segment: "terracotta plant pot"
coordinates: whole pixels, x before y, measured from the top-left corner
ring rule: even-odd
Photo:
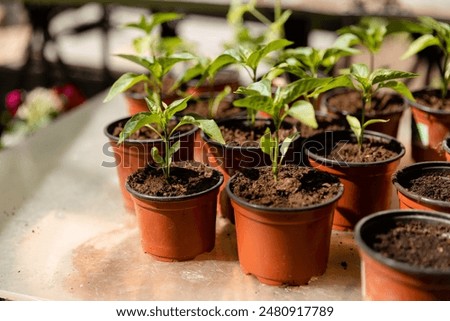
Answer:
[[[326,271],[329,253],[334,208],[343,191],[342,185],[338,195],[322,204],[301,208],[275,208],[252,204],[232,193],[235,176],[233,176],[226,185],[226,190],[231,200],[235,215],[238,253],[241,268],[245,274],[252,274],[262,283],[270,285],[303,285],[308,283],[312,277],[322,275]]]
[[[450,300],[450,270],[441,270],[430,267],[421,267],[384,256],[378,251],[374,249],[374,244],[377,240],[377,236],[388,232],[399,222],[407,223],[413,221],[419,221],[429,225],[444,224],[450,227],[450,216],[441,213],[413,210],[404,211],[398,210],[393,210],[375,213],[363,219],[355,227],[355,240],[358,246],[362,264],[361,273],[363,299],[387,301],[400,300],[410,301],[429,300]],[[430,239],[436,235],[429,235]]]
[[[164,196],[149,196],[133,190],[127,182],[126,187],[132,197],[135,204],[136,215],[140,232],[142,249],[159,261],[183,261],[190,260],[203,253],[212,251],[215,245],[216,211],[216,202],[219,189],[223,182],[223,177],[218,171],[214,171],[219,178],[215,185],[199,193],[183,196],[168,197]]]
[[[450,136],[447,136],[442,143],[445,154],[446,161],[449,161],[450,163]]]
[[[427,161],[434,161],[445,160],[445,155],[441,151],[441,143],[450,134],[450,111],[435,109],[420,103],[414,102],[409,102],[412,111],[411,126],[412,135],[411,140],[412,156],[416,162]],[[438,92],[425,90],[412,93],[416,97],[426,92],[438,96]]]
[[[383,106],[394,106],[394,108],[390,109],[375,110],[367,112],[365,116],[366,120],[375,119],[384,119],[389,121],[385,123],[375,123],[370,126],[371,131],[379,132],[393,137],[397,137],[400,120],[407,105],[404,98],[396,94],[390,94],[390,93],[380,98],[375,97],[373,102],[383,104]],[[335,105],[334,100],[335,99],[340,96],[345,97],[345,103],[348,103],[353,106],[362,106],[362,101],[358,92],[348,89],[337,89],[329,92],[324,95],[324,104],[327,110],[330,114],[335,115],[342,119],[346,123],[345,117],[348,114],[355,116],[360,120],[360,112],[355,112],[347,111],[341,107]],[[381,101],[385,99],[382,103]]]
[[[450,176],[450,163],[445,161],[431,161],[429,162],[422,162],[413,164],[405,167],[394,173],[392,180],[397,192],[399,200],[399,205],[401,209],[429,210],[450,213],[450,201],[441,201],[425,197],[410,191],[409,188],[411,184],[411,180],[415,179],[427,173],[438,171],[442,171],[448,173]]]
[[[107,125],[104,130],[105,135],[107,136],[114,155],[119,182],[125,207],[130,212],[134,213],[134,204],[125,186],[126,178],[139,168],[145,167],[148,162],[152,162],[151,151],[152,147],[156,146],[162,154],[163,150],[163,144],[161,139],[136,140],[130,139],[126,139],[122,145],[117,144],[119,137],[114,135],[114,130],[118,124],[125,124],[130,117],[128,117],[113,122]],[[175,161],[193,160],[194,154],[194,137],[199,128],[196,127],[191,130],[174,137],[173,141],[179,139],[181,143],[181,148],[174,156]]]
[[[212,140],[201,132],[201,137],[205,143],[203,153],[205,162],[210,166],[220,171],[224,177],[224,184],[221,188],[218,198],[218,211],[220,215],[229,219],[234,223],[234,218],[233,209],[228,195],[225,189],[226,184],[230,178],[237,171],[243,168],[248,168],[264,166],[271,164],[270,157],[261,151],[259,145],[255,146],[254,141],[242,146],[235,146],[223,145]],[[285,163],[300,164],[301,161],[297,152],[300,148],[302,139],[298,138],[290,146],[285,158]],[[246,117],[234,117],[236,118],[225,119],[217,121],[218,126],[226,126],[234,122],[241,122],[247,125],[248,121]],[[267,119],[257,119],[258,122],[262,122],[270,126],[271,121]]]
[[[379,133],[371,131],[365,131],[365,138],[386,143],[388,147],[398,155],[388,160],[377,162],[359,162],[355,163],[343,162],[326,158],[338,142],[345,141],[355,141],[355,135],[350,131],[335,131],[321,133],[314,135],[306,140],[303,148],[306,152],[311,166],[318,169],[338,176],[344,185],[344,196],[339,201],[334,216],[333,228],[337,230],[352,230],[357,222],[362,218],[372,213],[383,210],[389,209],[391,204],[392,188],[391,178],[405,153],[405,148],[401,143],[392,137]]]

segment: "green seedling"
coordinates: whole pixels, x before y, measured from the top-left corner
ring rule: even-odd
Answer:
[[[299,100],[300,97],[306,97],[317,90],[324,87],[330,82],[330,78],[308,78],[306,79],[301,79],[291,83],[284,87],[278,87],[274,94],[272,90],[272,82],[268,79],[264,79],[257,82],[253,83],[246,87],[240,87],[236,93],[246,96],[235,101],[235,106],[248,108],[248,110],[261,111],[267,113],[273,121],[275,130],[272,134],[269,128],[260,140],[260,147],[263,152],[269,155],[272,163],[272,172],[275,180],[277,180],[280,166],[292,141],[298,137],[299,133],[295,133],[286,138],[279,147],[280,142],[279,131],[283,122],[288,115],[307,125],[316,129],[318,125],[315,118],[315,113],[312,104],[308,101],[303,99]]]
[[[370,71],[373,71],[375,67],[375,56],[380,50],[386,37],[390,32],[388,21],[385,19],[377,17],[365,17],[360,20],[358,24],[354,25],[346,26],[338,30],[337,33],[340,35],[351,34],[356,38],[352,41],[352,45],[360,44],[368,50],[370,57]]]
[[[364,64],[352,64],[349,72],[347,75],[347,83],[341,82],[345,87],[349,87],[357,90],[361,93],[362,101],[361,119],[359,120],[356,116],[347,115],[346,118],[357,139],[358,144],[361,149],[364,138],[364,132],[366,127],[375,123],[386,122],[389,120],[379,119],[373,119],[365,121],[365,112],[371,108],[372,98],[376,92],[383,88],[391,89],[410,100],[414,100],[413,96],[408,88],[404,83],[397,80],[397,79],[417,77],[417,74],[408,72],[385,69],[377,69],[370,73],[368,66]]]
[[[274,40],[281,39],[285,37],[284,25],[291,15],[293,13],[289,10],[283,11],[281,7],[281,0],[274,1],[274,16],[272,21],[268,17],[264,15],[262,11],[257,8],[257,1],[255,0],[246,1],[244,4],[242,0],[232,0],[227,15],[227,20],[228,24],[234,31],[235,39],[233,44],[227,45],[228,48],[233,48],[237,46],[245,47],[250,49],[263,44],[268,43]],[[252,34],[252,32],[245,23],[244,15],[250,15],[263,25],[264,27],[261,33],[257,35]]]
[[[261,62],[270,54],[280,50],[293,43],[285,39],[278,39],[272,41],[265,45],[259,45],[253,50],[240,46],[235,49],[229,49],[215,59],[209,66],[205,74],[206,77],[213,77],[220,69],[233,64],[241,65],[250,77],[253,84],[258,80],[258,69],[261,65]],[[252,124],[255,122],[256,110],[249,108],[247,112]]]
[[[197,115],[187,115],[183,116],[172,129],[169,129],[169,124],[176,114],[184,110],[187,106],[188,101],[191,97],[188,97],[174,101],[169,106],[163,102],[160,105],[160,100],[156,101],[146,98],[147,103],[149,108],[149,112],[142,112],[133,116],[125,125],[123,130],[120,135],[118,144],[120,144],[136,131],[145,126],[149,128],[157,134],[163,142],[164,152],[162,155],[156,147],[152,147],[151,154],[153,159],[162,169],[166,178],[170,178],[170,171],[173,155],[180,149],[180,140],[170,145],[170,141],[177,131],[181,126],[190,124],[198,127],[202,130],[212,139],[224,145],[225,143],[219,128],[213,119],[204,119]]]
[[[419,17],[419,22],[417,23],[409,21],[403,21],[402,23],[403,31],[422,35],[412,42],[406,52],[402,55],[401,59],[406,59],[417,54],[418,53],[429,47],[438,47],[443,56],[442,60],[437,62],[440,74],[440,88],[441,98],[445,99],[447,96],[450,79],[450,24],[438,21],[430,17]]]
[[[161,95],[163,91],[163,81],[176,64],[183,62],[189,62],[198,60],[192,53],[185,51],[183,46],[179,43],[171,38],[166,41],[158,36],[155,36],[155,28],[166,22],[180,19],[182,15],[171,13],[158,13],[153,15],[147,20],[143,15],[138,23],[131,23],[124,26],[127,27],[141,30],[144,35],[133,40],[133,44],[137,54],[119,54],[118,56],[144,68],[145,72],[141,73],[135,73],[129,72],[124,74],[113,83],[108,94],[103,102],[111,101],[115,96],[128,90],[139,83],[143,83],[147,97],[152,96],[151,100],[156,101],[161,99]],[[179,52],[180,47],[183,51]]]

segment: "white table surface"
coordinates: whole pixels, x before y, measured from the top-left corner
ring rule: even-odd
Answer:
[[[328,269],[324,275],[311,281],[309,285],[297,287],[274,287],[260,284],[254,277],[242,274],[238,263],[234,225],[224,218],[218,218],[216,247],[213,251],[188,262],[165,263],[156,261],[141,251],[135,217],[124,210],[115,168],[101,165],[113,161],[112,155],[103,153],[108,144],[102,130],[108,123],[126,115],[125,101],[120,97],[107,104],[101,103],[106,93],[102,93],[74,111],[63,116],[48,127],[14,147],[0,152],[0,297],[16,300],[280,300],[360,300],[360,264],[352,233],[333,232]],[[409,111],[403,117],[399,136],[408,149],[402,163],[409,163]],[[397,206],[397,198],[393,197],[393,207]],[[346,262],[347,268],[343,269],[342,262]]]

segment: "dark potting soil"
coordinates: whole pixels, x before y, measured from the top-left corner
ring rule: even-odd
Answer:
[[[427,172],[423,172],[420,177],[415,178],[411,180],[408,186],[404,186],[411,192],[422,196],[439,201],[450,202],[450,173],[447,171],[431,171]]]
[[[264,120],[257,120],[254,126],[250,126],[247,122],[238,121],[234,122],[229,122],[225,125],[219,125],[220,128],[225,141],[228,146],[236,146],[255,147],[259,147],[259,139],[263,136],[268,125],[268,121]],[[279,132],[279,136],[280,142],[284,140],[287,136],[296,131],[295,127],[288,123],[286,123],[286,126],[282,126]]]
[[[206,190],[217,184],[220,179],[220,174],[216,171],[202,164],[194,162],[181,162],[171,168],[170,177],[166,179],[161,169],[148,165],[144,168],[138,170],[129,177],[127,182],[134,190],[142,194],[154,196],[179,196],[195,194]]]
[[[392,158],[398,155],[398,153],[389,149],[387,145],[381,142],[371,141],[363,142],[361,149],[356,142],[339,142],[327,156],[328,159],[330,159],[342,162],[364,162],[374,162],[387,160]]]
[[[355,114],[362,109],[362,101],[361,94],[356,91],[347,91],[330,96],[327,101],[330,111],[335,110],[338,112],[346,114]],[[381,114],[388,114],[402,111],[404,108],[404,101],[400,96],[391,94],[376,94],[372,99],[371,109],[366,111],[366,116],[371,117]]]
[[[245,169],[237,175],[232,187],[232,191],[236,196],[244,199],[250,203],[255,204],[278,208],[296,208],[320,204],[334,197],[338,194],[341,185],[338,178],[327,173],[314,170],[310,168],[285,165],[280,168],[278,179],[279,180],[275,181],[270,167],[266,167],[250,169]]]
[[[422,91],[416,94],[415,95],[416,103],[430,107],[432,109],[446,111],[450,111],[450,97],[443,99],[439,96],[440,92],[441,91]]]
[[[373,245],[373,249],[379,252],[386,257],[418,267],[429,268],[433,268],[439,270],[450,270],[450,225],[441,223],[439,224],[427,224],[421,221],[410,221],[408,222],[398,222],[397,226],[384,234],[381,234],[376,237],[377,241]]]
[[[129,139],[136,140],[149,140],[160,139],[161,137],[156,134],[153,130],[145,126],[144,126],[130,136]],[[184,125],[179,127],[174,135],[175,136],[187,132],[195,127],[192,125]],[[113,132],[113,136],[119,137],[119,136],[122,131],[124,127],[126,122],[120,122],[115,128]],[[172,130],[177,123],[178,122],[174,120],[169,123],[169,131]]]

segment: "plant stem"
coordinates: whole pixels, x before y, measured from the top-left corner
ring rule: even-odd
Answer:
[[[358,139],[358,144],[360,149],[362,149],[362,145],[364,137],[364,131],[365,127],[364,126],[365,120],[365,116],[366,108],[370,108],[371,104],[371,95],[365,95],[363,99],[363,104],[361,112],[361,131],[360,136]]]
[[[449,58],[448,53],[444,51],[444,62],[443,67],[441,71],[441,76],[443,80],[443,82],[442,87],[443,85],[442,92],[442,99],[445,99],[447,95],[448,89],[448,79],[446,76],[446,71],[448,68],[448,63]]]
[[[259,11],[255,9],[251,9],[250,11],[253,16],[259,20],[259,21],[267,26],[269,26],[271,23],[271,21],[260,12]]]
[[[370,52],[370,73],[372,73],[375,67],[375,54],[372,52]]]
[[[272,171],[274,178],[274,179],[276,183],[278,179],[279,163],[278,164],[279,151],[278,147],[279,143],[278,130],[276,130],[274,134],[275,143],[273,156],[272,165]]]
[[[163,141],[165,152],[163,157],[164,157],[165,168],[164,173],[166,180],[168,180],[170,176],[170,160],[171,156],[169,154],[169,147],[170,149],[169,143],[169,139],[167,138],[168,136],[166,130],[164,132],[164,136]]]

